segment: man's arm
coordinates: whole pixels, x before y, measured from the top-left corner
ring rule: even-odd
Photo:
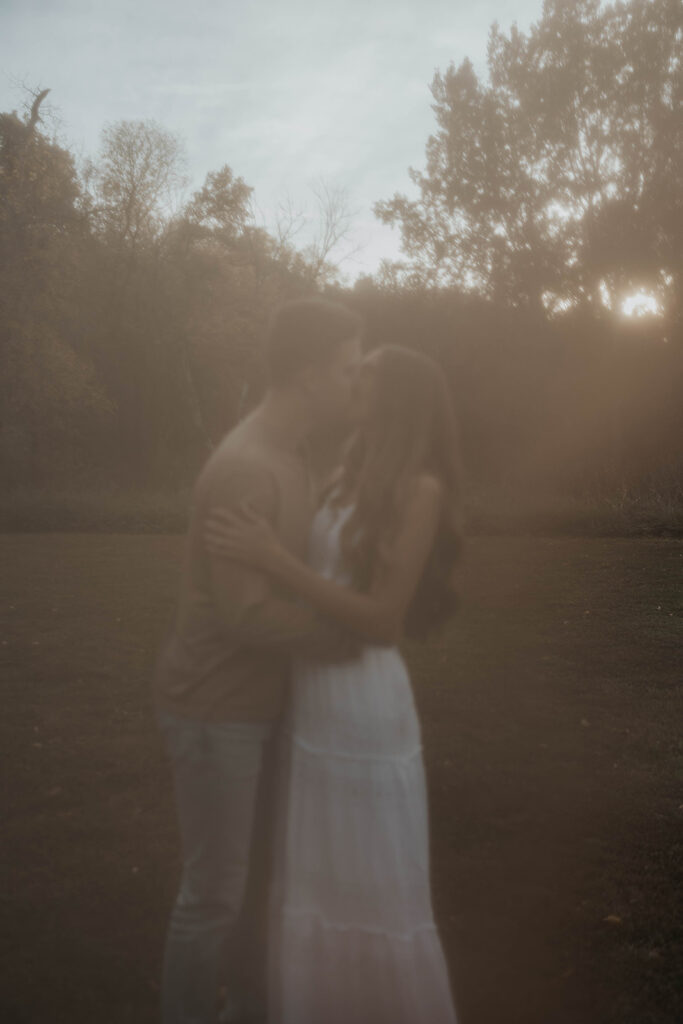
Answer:
[[[320,661],[339,662],[357,656],[360,646],[357,639],[328,623],[309,606],[278,598],[269,593],[260,603],[249,606],[231,633],[245,646],[258,647],[280,652],[284,655],[306,657]]]
[[[298,655],[331,662],[343,661],[358,653],[359,642],[339,628],[326,622],[310,605],[277,596],[264,572],[207,553],[211,589],[217,609],[225,627],[240,645],[263,648],[286,655]],[[264,469],[245,465],[234,469],[214,492],[207,502],[198,531],[203,535],[203,519],[212,508],[235,509],[246,503],[275,526],[277,511],[277,489],[274,481]]]

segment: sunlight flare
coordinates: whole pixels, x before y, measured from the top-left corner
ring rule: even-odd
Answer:
[[[643,290],[635,292],[623,299],[620,308],[622,315],[629,317],[636,317],[654,315],[661,315],[662,309],[660,304],[652,293]]]

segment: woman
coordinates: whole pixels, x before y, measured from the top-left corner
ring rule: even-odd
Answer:
[[[313,523],[307,566],[281,547],[268,525],[251,515],[221,515],[211,520],[206,540],[214,552],[255,565],[364,641],[359,656],[340,664],[297,663],[293,670],[292,702],[288,721],[281,822],[276,856],[269,981],[270,1021],[282,1024],[452,1024],[455,1020],[447,970],[430,903],[427,803],[419,724],[406,668],[395,645],[403,632],[422,637],[446,620],[455,605],[453,577],[460,550],[460,479],[454,415],[445,377],[431,359],[406,349],[386,346],[365,357],[359,376],[359,423]]]

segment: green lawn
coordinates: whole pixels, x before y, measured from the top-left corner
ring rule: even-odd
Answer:
[[[443,642],[407,652],[423,721],[431,797],[435,903],[450,961],[462,1024],[673,1024],[683,1019],[683,765],[681,672],[683,541],[670,539],[476,537],[469,546],[463,612]],[[2,972],[0,1019],[7,1024],[149,1024],[156,1019],[160,947],[179,867],[170,785],[151,713],[148,681],[158,640],[173,608],[182,538],[176,535],[1,534],[2,578],[3,747],[8,759],[4,797]]]

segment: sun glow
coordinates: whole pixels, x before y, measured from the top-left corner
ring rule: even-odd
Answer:
[[[632,317],[636,317],[661,314],[661,307],[657,300],[653,294],[645,291],[638,291],[628,296],[621,301],[620,311],[625,316]]]

